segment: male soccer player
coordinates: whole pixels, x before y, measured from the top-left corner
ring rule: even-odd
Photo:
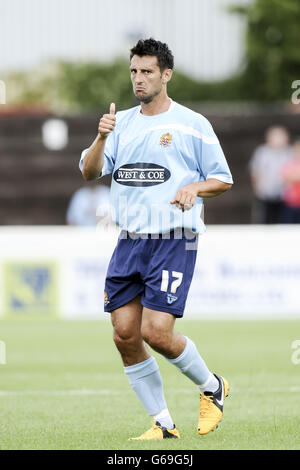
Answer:
[[[224,399],[228,393],[229,387],[227,381],[221,376],[211,373],[192,340],[174,331],[175,319],[183,316],[187,296],[195,267],[197,238],[206,229],[200,216],[203,198],[216,196],[230,189],[233,181],[219,142],[209,122],[201,115],[171,100],[167,94],[167,83],[171,79],[174,61],[173,56],[167,45],[151,38],[146,40],[141,40],[130,50],[130,69],[133,91],[141,105],[115,114],[115,104],[111,102],[109,114],[104,114],[99,123],[98,134],[92,145],[81,153],[80,168],[85,179],[92,180],[107,174],[112,174],[111,197],[115,210],[114,218],[122,230],[108,268],[105,286],[105,311],[110,312],[114,333],[114,341],[122,357],[125,372],[133,389],[148,413],[153,419],[153,426],[134,440],[148,440],[180,437],[166,404],[159,368],[147,345],[159,353],[197,385],[200,393],[200,409],[198,421],[198,431],[200,435],[207,434],[217,426],[222,417]]]

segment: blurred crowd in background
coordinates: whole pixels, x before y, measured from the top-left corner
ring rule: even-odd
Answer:
[[[250,170],[252,186],[255,197],[252,210],[252,223],[276,224],[281,223],[300,223],[300,137],[291,143],[289,132],[285,127],[277,126],[273,126],[266,130],[265,142],[256,149],[250,161]]]
[[[139,38],[152,36],[168,43],[175,56],[175,73],[168,87],[169,97],[204,115],[210,120],[219,138],[235,180],[232,191],[215,200],[207,200],[206,224],[275,224],[300,223],[300,57],[298,47],[300,40],[300,0],[202,0],[187,0],[183,6],[182,0],[148,0],[141,9],[139,0],[113,0],[109,3],[102,0],[26,0],[0,0],[0,225],[69,225],[92,226],[103,220],[109,224],[109,176],[92,183],[83,181],[78,168],[79,155],[94,139],[100,117],[114,101],[119,111],[137,104],[132,93],[128,67],[128,51]]]

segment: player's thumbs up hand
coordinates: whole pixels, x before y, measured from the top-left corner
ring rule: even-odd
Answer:
[[[110,114],[115,115],[115,103],[111,103],[110,106]]]
[[[99,136],[100,134],[101,138],[106,138],[114,129],[116,121],[115,112],[115,103],[111,103],[110,106],[109,114],[105,114],[101,117],[98,128]]]

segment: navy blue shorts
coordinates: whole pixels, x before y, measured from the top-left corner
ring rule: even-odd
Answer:
[[[183,316],[186,301],[193,275],[196,261],[198,236],[187,237],[182,233],[180,239],[175,238],[174,232],[169,233],[170,238],[166,239],[161,235],[157,235],[155,240],[149,235],[133,239],[127,232],[121,232],[117,245],[111,258],[106,277],[104,299],[104,311],[110,312],[133,300],[136,296],[141,295],[141,302],[143,306],[154,310],[163,311],[179,317]]]

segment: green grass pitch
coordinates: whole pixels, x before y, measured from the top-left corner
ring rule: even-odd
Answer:
[[[228,379],[231,388],[230,395],[225,403],[223,420],[216,431],[200,438],[196,432],[199,401],[196,387],[163,358],[155,354],[161,369],[166,397],[171,414],[181,434],[181,440],[169,440],[149,442],[129,442],[128,437],[138,435],[150,427],[150,421],[131,389],[123,371],[121,361],[112,341],[112,328],[106,316],[102,321],[0,321],[0,339],[6,343],[7,365],[0,365],[0,449],[151,449],[186,449],[300,449],[300,365],[293,364],[291,343],[300,337],[299,321],[226,321],[178,320],[176,329],[194,340],[211,370],[223,375]]]

